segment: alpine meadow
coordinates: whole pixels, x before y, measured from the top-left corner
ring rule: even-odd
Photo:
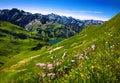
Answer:
[[[116,0],[114,2],[111,0],[107,0],[105,1],[101,0],[95,1],[97,0],[84,0],[86,1],[78,0],[57,0],[59,1],[49,0],[45,1],[39,0],[24,1],[22,0],[17,2],[17,0],[13,0],[9,1],[8,0],[4,1],[0,1],[1,8],[0,9],[0,83],[120,83],[120,12],[120,8],[118,5],[120,1]],[[6,4],[11,4],[11,6],[7,6]]]

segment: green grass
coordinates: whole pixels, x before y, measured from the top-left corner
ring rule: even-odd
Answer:
[[[40,39],[39,37],[32,35],[28,32],[24,30],[24,29],[20,27],[15,25],[8,22],[6,22],[0,21],[0,64],[2,65],[8,61],[11,57],[22,52],[27,51],[31,51],[31,48],[33,48],[37,46],[38,43],[39,45],[39,43],[43,45],[46,43],[42,40],[42,38]],[[39,38],[39,40],[38,40],[34,38]]]
[[[44,47],[40,50],[32,52],[28,51],[24,52],[19,55],[17,55],[9,60],[1,69],[0,76],[0,82],[3,83],[54,83],[119,83],[120,81],[120,30],[120,23],[119,25],[120,19],[120,12],[119,14],[107,22],[106,21],[103,25],[97,26],[93,26],[91,25],[86,28],[80,33],[70,38],[66,39],[65,39],[59,43],[52,46],[46,46]],[[38,63],[43,63],[48,64],[50,63],[54,65],[52,70],[48,70],[46,66],[45,69],[35,65]],[[45,74],[51,73],[55,73],[55,76],[47,77],[49,76],[42,77],[42,73],[47,73]],[[62,55],[66,52],[66,57],[62,59]],[[51,50],[53,51],[50,55],[49,51]],[[56,64],[57,62],[61,63],[57,66]],[[25,55],[30,55],[26,57],[22,57]],[[54,56],[54,58],[53,59],[50,57]],[[31,60],[31,57],[35,57],[33,58]]]

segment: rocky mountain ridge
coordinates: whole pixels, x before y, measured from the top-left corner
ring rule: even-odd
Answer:
[[[79,20],[71,17],[61,16],[52,13],[47,15],[39,14],[38,13],[34,14],[28,12],[22,11],[24,10],[19,10],[15,8],[14,8],[10,10],[6,9],[0,10],[0,20],[3,21],[7,21],[22,27],[26,29],[28,31],[36,34],[36,33],[43,36],[53,38],[67,38],[74,35],[74,34],[79,33],[82,29],[88,25],[92,24],[94,25],[98,25],[103,24],[103,21],[97,20]]]

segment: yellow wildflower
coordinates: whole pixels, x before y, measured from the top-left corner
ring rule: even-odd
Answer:
[[[81,77],[83,77],[85,76],[81,73],[80,72]]]
[[[96,66],[91,66],[92,69],[96,68],[94,67]]]

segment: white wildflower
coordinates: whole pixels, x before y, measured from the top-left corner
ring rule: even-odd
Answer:
[[[71,60],[71,62],[75,62],[75,60]]]
[[[91,44],[91,47],[94,51],[96,48],[95,44],[94,43],[92,46]]]
[[[88,60],[88,56],[84,56],[86,60],[87,58]]]
[[[64,52],[63,57],[62,55],[62,59],[66,57],[67,56],[66,53],[68,52]]]
[[[110,46],[111,49],[113,46]]]
[[[109,42],[104,42],[107,44]]]

